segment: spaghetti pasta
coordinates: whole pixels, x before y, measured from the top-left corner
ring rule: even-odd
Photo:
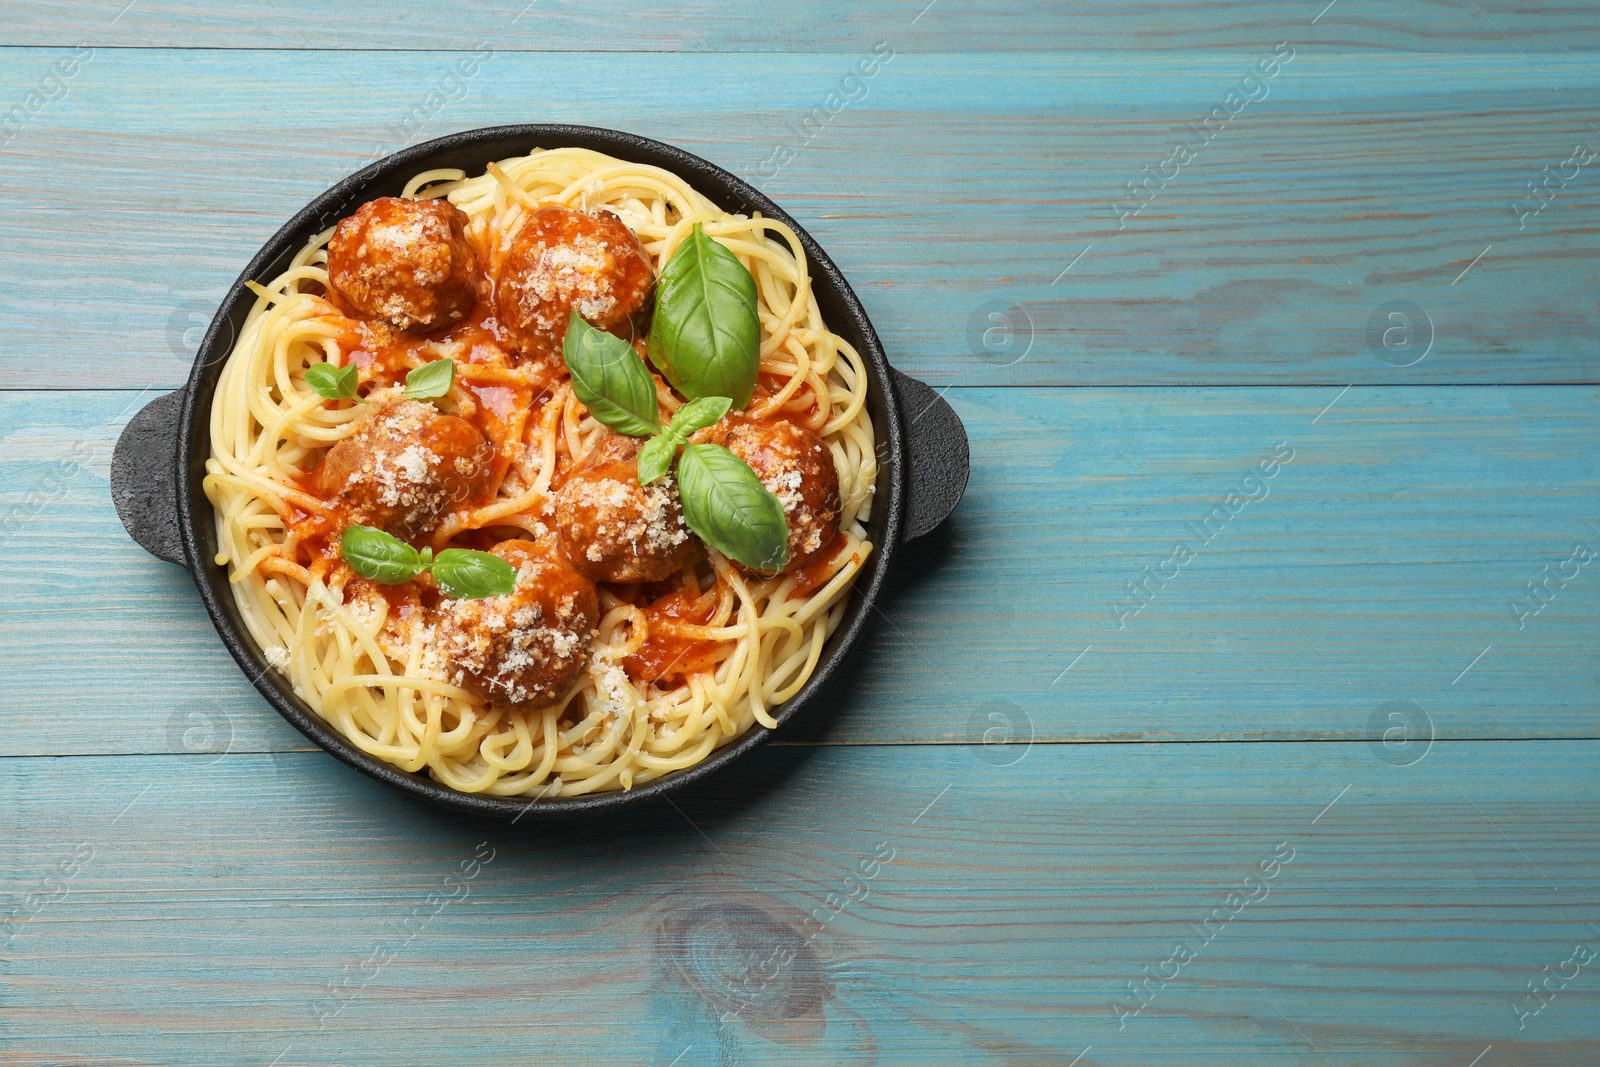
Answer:
[[[839,478],[839,535],[815,560],[774,575],[748,570],[705,546],[666,582],[598,585],[598,620],[577,681],[549,707],[489,701],[448,669],[427,598],[372,584],[350,570],[326,534],[338,505],[317,489],[316,473],[330,449],[355,433],[369,405],[330,401],[306,384],[306,369],[320,362],[388,379],[441,357],[455,360],[456,379],[447,402],[485,426],[494,449],[492,493],[453,502],[427,540],[432,550],[487,545],[501,537],[548,539],[551,501],[565,479],[610,433],[588,413],[559,362],[519,359],[498,343],[490,311],[441,337],[374,331],[351,315],[329,287],[329,230],[311,238],[279,277],[252,287],[257,297],[217,383],[204,488],[215,511],[219,549],[244,623],[268,660],[308,705],[361,750],[463,792],[550,797],[626,789],[694,765],[755,726],[774,727],[773,711],[805,685],[846,608],[852,582],[873,547],[866,537],[878,471],[863,359],[823,321],[811,288],[804,251],[794,232],[777,220],[725,213],[672,173],[587,150],[559,148],[501,161],[475,177],[453,169],[424,171],[405,184],[405,198],[446,199],[467,215],[465,234],[492,279],[531,212],[552,205],[614,214],[636,235],[657,274],[696,225],[738,258],[754,277],[761,333],[759,380],[745,417],[789,422],[822,438]],[[668,417],[685,401],[657,378],[660,406]]]

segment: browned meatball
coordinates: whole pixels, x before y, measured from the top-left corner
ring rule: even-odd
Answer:
[[[648,307],[655,282],[654,266],[633,232],[610,212],[583,213],[553,206],[535,210],[518,232],[499,271],[495,295],[496,315],[524,356],[542,358],[558,356],[572,309],[594,327],[630,339]]]
[[[444,600],[438,605],[435,632],[452,684],[463,686],[490,700],[541,708],[555,702],[571,687],[581,673],[598,618],[598,600],[594,585],[580,574],[552,560],[540,545],[520,539],[502,542],[490,550],[519,569],[515,588],[508,594],[472,600]]]
[[[468,316],[479,297],[480,278],[476,256],[463,231],[469,219],[461,210],[444,200],[414,200],[388,197],[370,201],[337,225],[328,245],[330,282],[338,295],[360,316],[410,331],[425,332],[446,328]]]
[[[319,471],[323,492],[344,505],[350,522],[377,527],[409,542],[428,533],[445,514],[486,493],[495,449],[473,425],[458,417],[442,415],[432,405],[403,399],[375,408],[360,418],[353,432],[330,448]]]
[[[789,528],[787,571],[797,569],[819,556],[838,535],[841,503],[837,472],[829,449],[815,433],[782,420],[768,423],[742,422],[732,425],[722,443],[752,468],[763,483],[782,503]]]
[[[570,475],[555,497],[555,522],[564,553],[574,568],[596,581],[623,583],[663,580],[682,568],[693,546],[682,516],[675,480],[670,474],[646,486],[639,485],[635,445],[627,437],[613,443],[609,437],[595,448],[592,457]]]

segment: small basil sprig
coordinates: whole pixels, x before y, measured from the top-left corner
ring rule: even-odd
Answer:
[[[418,400],[432,399],[446,395],[453,384],[455,373],[455,362],[450,359],[442,359],[427,363],[408,372],[406,379],[404,394],[407,399]]]
[[[686,445],[689,435],[722,419],[734,404],[727,396],[702,396],[682,406],[666,426],[660,425],[654,380],[628,343],[590,327],[574,311],[562,347],[572,377],[574,392],[600,423],[629,436],[649,437],[637,456],[638,482],[645,486],[668,473],[681,447],[683,457],[678,463],[680,499],[686,524],[703,540],[736,561],[761,570],[782,568],[786,560],[788,528],[781,504],[746,463],[721,445]]]
[[[687,445],[678,464],[677,472],[684,518],[692,530],[725,555],[760,571],[781,569],[787,561],[788,528],[783,507],[745,462],[722,446],[710,444]]]
[[[448,549],[434,555],[430,547],[419,551],[382,530],[355,524],[344,531],[340,543],[341,555],[356,573],[369,580],[388,585],[409,581],[425,571],[431,571],[442,591],[455,599],[475,599],[512,593],[518,572],[510,563],[491,553],[472,550]]]
[[[639,453],[639,484],[648,484],[668,472],[677,451],[692,433],[721,419],[732,405],[727,397],[705,397],[682,406],[666,427],[659,423],[659,407],[654,380],[647,368],[628,342],[591,326],[573,310],[563,342],[563,354],[571,376],[574,392],[597,420],[613,430],[629,436],[651,438]]]
[[[336,367],[329,363],[323,362],[307,366],[304,377],[306,384],[319,395],[327,399],[348,399],[365,402],[357,393],[359,382],[359,370],[354,363],[341,367]]]
[[[673,386],[690,399],[712,396],[727,396],[741,409],[748,405],[759,370],[760,331],[754,278],[733,253],[705,234],[700,224],[696,224],[665,266],[660,277],[647,349],[651,360]]]
[[[691,434],[720,420],[731,407],[731,399],[724,397],[704,397],[684,405],[661,431],[650,439],[641,449],[638,456],[638,477],[641,485],[646,485],[663,476],[670,470],[678,448],[687,444],[687,439]]]

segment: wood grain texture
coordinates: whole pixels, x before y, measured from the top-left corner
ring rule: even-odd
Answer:
[[[1600,570],[1571,563],[1575,544],[1600,548],[1598,163],[1567,177],[1537,216],[1529,191],[1583,143],[1600,149],[1600,9],[1589,0],[1283,0],[728,4],[710,0],[606,8],[556,0],[384,5],[98,0],[0,0],[0,378],[0,1006],[0,1065],[591,1063],[708,1067],[796,1064],[1051,1067],[1567,1067],[1600,1063],[1600,977],[1590,961],[1540,1009],[1528,990],[1600,943]],[[297,207],[372,157],[454,130],[526,120],[592,123],[661,137],[745,176],[798,216],[847,272],[899,367],[947,391],[973,439],[973,482],[949,525],[903,554],[891,595],[836,700],[700,792],[621,822],[532,831],[469,821],[414,804],[317,752],[263,703],[222,649],[184,572],[146,556],[119,528],[106,486],[112,443],[133,409],[186,377],[200,329],[247,258]],[[1280,40],[1295,57],[1134,215],[1127,197]],[[894,56],[861,84],[844,80],[875,47]],[[487,41],[476,76],[451,77]],[[1276,445],[1294,457],[1262,478]]]
[[[506,0],[451,5],[445,18],[440,7],[413,0],[387,4],[380,18],[360,6],[286,0],[260,5],[231,2],[199,5],[177,0],[15,0],[6,7],[8,43],[20,45],[93,45],[233,48],[470,49],[486,38],[505,50],[812,52],[848,49],[888,37],[918,51],[1130,51],[1223,49],[1248,41],[1300,34],[1345,51],[1561,52],[1593,48],[1600,19],[1584,0],[1544,0],[1536,5],[1485,4],[1481,11],[1442,0],[1400,3],[1377,0],[1316,0],[1292,5],[1272,0],[1243,0],[1223,6],[1185,0],[982,3],[977,0],[925,0],[867,5],[830,0],[806,0],[774,7],[731,5],[713,0],[679,0],[662,6],[602,8],[573,2]]]
[[[1600,435],[1595,390],[1558,387],[1357,387],[1342,395],[1331,389],[1100,390],[962,389],[947,394],[970,434],[973,464],[967,496],[945,528],[903,551],[893,591],[840,692],[837,714],[801,724],[796,738],[844,743],[981,741],[993,731],[1052,740],[1349,739],[1382,736],[1392,700],[1420,707],[1419,727],[1452,738],[1597,736],[1600,562],[1569,562],[1578,543],[1600,550]],[[23,708],[0,734],[0,753],[49,755],[179,751],[192,728],[207,747],[270,750],[305,746],[264,704],[220,646],[185,572],[149,557],[124,534],[111,507],[105,473],[117,429],[144,398],[135,393],[0,393],[0,504],[8,536],[0,561],[7,601],[0,613],[0,706]],[[1292,453],[1268,478],[1258,464]],[[85,693],[111,694],[116,714]],[[1175,545],[1187,545],[1194,559],[1175,562]]]
[[[1218,106],[1279,37],[1200,52],[1107,53],[968,55],[897,53],[866,85],[865,94],[807,134],[797,125],[823,106],[863,53],[630,56],[627,93],[595,94],[617,71],[612,55],[498,53],[465,82],[448,81],[461,53],[99,49],[3,148],[0,281],[0,369],[7,388],[172,387],[184,377],[201,326],[244,261],[300,205],[371,157],[453,130],[526,120],[572,121],[629,129],[679,144],[752,179],[806,224],[852,279],[898,365],[936,385],[1596,382],[1598,163],[1577,171],[1539,215],[1520,219],[1512,207],[1581,143],[1600,146],[1591,108],[1600,72],[1590,53],[1352,54],[1295,37],[1296,58],[1159,190],[1142,214],[1123,218],[1127,184],[1161,170],[1176,140]],[[27,101],[67,50],[9,49],[0,65],[0,100]],[[1394,300],[1423,309],[1404,360],[1379,346]],[[769,161],[780,142],[796,154],[785,167]]]
[[[522,832],[425,809],[317,754],[237,755],[209,764],[154,758],[0,759],[0,876],[14,905],[0,1004],[0,1058],[13,1064],[269,1064],[608,1063],[717,1067],[796,1063],[1042,1067],[1150,1064],[1464,1066],[1492,1044],[1482,1064],[1573,1065],[1600,1059],[1593,1023],[1600,1001],[1592,963],[1519,1032],[1514,1005],[1580,943],[1600,946],[1600,788],[1596,742],[1444,743],[1407,768],[1381,762],[1363,745],[1036,745],[1010,767],[987,764],[983,748],[772,749],[681,804],[608,825]],[[1129,983],[1158,973],[1180,942],[1195,953],[1135,1016]]]

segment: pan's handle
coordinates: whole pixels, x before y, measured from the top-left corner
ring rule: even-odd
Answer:
[[[926,384],[891,368],[894,391],[905,428],[908,476],[906,480],[907,506],[900,539],[902,543],[927,534],[944,522],[961,500],[969,477],[970,459],[968,439],[961,420],[942,396]]]
[[[178,439],[183,393],[182,389],[155,399],[135,414],[119,436],[112,458],[110,485],[114,505],[127,532],[141,547],[162,560],[184,566],[176,493]]]

